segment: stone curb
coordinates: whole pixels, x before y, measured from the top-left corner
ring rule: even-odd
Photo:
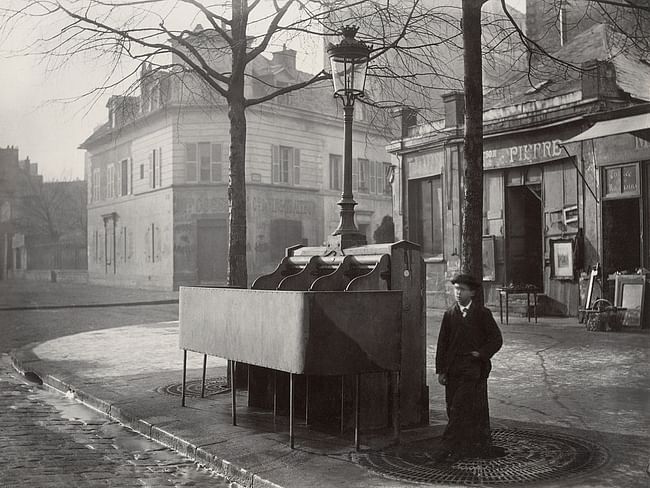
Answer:
[[[122,307],[127,306],[141,306],[154,305],[177,304],[179,303],[179,299],[167,299],[163,300],[156,300],[133,302],[120,302],[108,303],[86,304],[47,305],[42,305],[11,307],[0,307],[0,311],[17,311],[40,310],[63,309],[88,308]]]
[[[125,408],[112,404],[82,390],[75,388],[73,384],[53,374],[45,373],[40,367],[44,363],[29,349],[11,351],[10,355],[12,365],[17,372],[24,376],[28,373],[35,374],[42,380],[43,384],[64,394],[72,394],[77,400],[142,435],[171,449],[197,463],[206,467],[223,476],[230,482],[235,482],[245,488],[282,488],[281,486],[265,479],[256,474],[225,459],[220,458],[210,453],[204,449],[162,428],[140,419],[135,411],[129,408]]]

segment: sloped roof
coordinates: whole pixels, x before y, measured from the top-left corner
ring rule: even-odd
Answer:
[[[616,71],[616,87],[634,99],[650,101],[650,64],[643,60],[644,53],[640,52],[622,33],[614,31],[611,27],[605,24],[597,24],[574,38],[571,42],[552,54],[555,60],[543,55],[539,55],[529,71],[522,73],[516,73],[499,88],[488,91],[485,95],[485,107],[489,108],[555,97],[581,90],[581,77],[580,66],[585,62],[595,60],[612,62]]]

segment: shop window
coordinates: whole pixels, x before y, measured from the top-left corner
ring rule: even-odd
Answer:
[[[603,181],[603,198],[613,198],[636,197],[640,195],[639,174],[639,167],[638,163],[624,165],[604,168]]]
[[[414,239],[421,245],[423,254],[428,257],[443,257],[443,230],[442,207],[442,190],[441,177],[437,176],[426,179],[410,181],[410,194],[414,197],[410,199],[411,228]]]

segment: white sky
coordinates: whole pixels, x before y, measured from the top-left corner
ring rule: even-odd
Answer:
[[[107,120],[106,101],[109,95],[105,95],[92,106],[89,98],[65,103],[61,99],[73,99],[101,84],[106,66],[89,57],[74,59],[63,68],[49,69],[43,59],[36,56],[16,56],[10,54],[32,39],[36,32],[31,28],[27,28],[0,39],[0,148],[11,145],[19,147],[21,160],[28,156],[30,160],[39,164],[39,170],[46,180],[79,179],[84,177],[84,151],[76,149],[92,132],[94,128]],[[525,9],[525,0],[508,0],[510,4],[522,11]],[[301,58],[306,61],[310,53],[299,53],[298,61],[300,69]]]

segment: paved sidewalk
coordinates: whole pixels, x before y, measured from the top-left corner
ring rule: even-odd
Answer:
[[[383,476],[357,462],[360,458],[377,456],[392,462],[397,451],[388,449],[386,437],[362,435],[362,454],[355,454],[350,440],[297,428],[296,450],[289,449],[286,418],[274,425],[266,414],[247,410],[245,392],[238,392],[238,427],[231,424],[229,393],[202,398],[189,397],[185,408],[180,407],[180,398],[164,392],[166,386],[181,383],[182,353],[178,348],[178,322],[128,326],[67,336],[13,352],[13,362],[19,370],[37,373],[47,384],[64,392],[73,392],[77,398],[135,429],[222,473],[246,487],[408,487],[417,484]],[[568,473],[567,478],[537,482],[535,486],[562,487],[647,487],[650,480],[647,470],[650,459],[650,364],[649,357],[650,334],[638,331],[615,333],[589,333],[573,319],[541,319],[537,325],[515,317],[508,326],[502,325],[506,343],[495,359],[495,366],[490,382],[490,403],[493,429],[528,431],[565,438],[578,438],[603,448],[603,463],[583,473]],[[429,427],[402,431],[401,447],[406,453],[424,439],[437,439],[445,423],[443,390],[436,384],[432,367],[440,313],[432,312],[429,317],[428,355],[431,420]],[[189,380],[201,379],[202,355],[189,353]],[[208,378],[225,376],[225,361],[215,358],[208,358]]]

